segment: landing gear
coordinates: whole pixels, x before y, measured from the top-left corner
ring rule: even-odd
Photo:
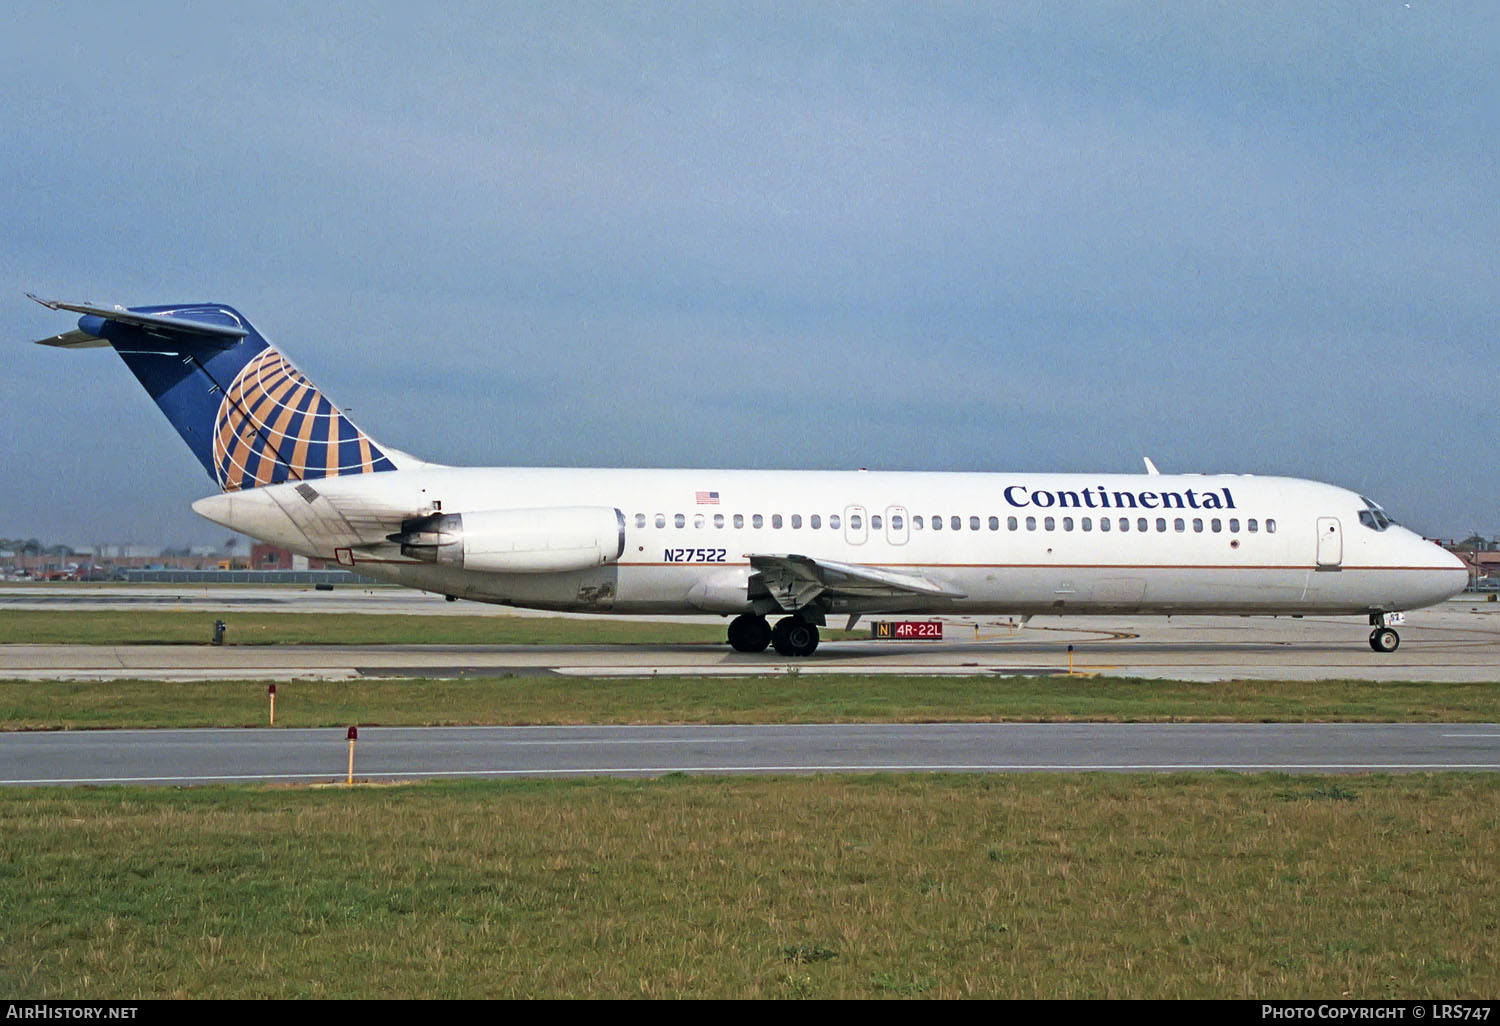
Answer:
[[[790,657],[807,656],[812,654],[819,645],[819,633],[817,627],[809,623],[797,614],[781,619],[771,633],[771,643],[780,655]]]
[[[728,626],[728,642],[737,651],[751,653],[763,652],[772,641],[772,630],[763,616],[747,613],[736,617]]]
[[[1381,613],[1371,612],[1369,621],[1373,629],[1369,637],[1369,644],[1372,650],[1378,653],[1387,654],[1396,651],[1400,643],[1399,634],[1389,626],[1387,615]],[[1404,622],[1402,614],[1396,613],[1389,616],[1396,622]]]

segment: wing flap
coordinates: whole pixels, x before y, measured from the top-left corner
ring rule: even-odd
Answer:
[[[795,554],[749,554],[748,559],[763,585],[782,608],[792,610],[801,609],[823,597],[878,598],[896,598],[907,596],[961,598],[965,595],[947,583],[917,574],[861,564],[853,564]]]

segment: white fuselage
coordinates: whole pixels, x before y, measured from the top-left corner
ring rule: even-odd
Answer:
[[[789,554],[916,575],[944,586],[948,594],[832,598],[825,611],[1017,614],[1161,613],[1375,613],[1429,606],[1463,590],[1466,580],[1462,562],[1401,526],[1370,526],[1369,504],[1351,490],[1304,480],[1230,475],[1119,475],[626,469],[424,468],[260,487],[201,499],[193,508],[220,524],[312,557],[334,560],[375,578],[467,599],[545,609],[646,614],[775,611],[746,597],[750,554]],[[411,518],[430,514],[609,506],[623,515],[622,550],[599,565],[562,572],[512,573],[483,572],[415,560],[386,538]]]

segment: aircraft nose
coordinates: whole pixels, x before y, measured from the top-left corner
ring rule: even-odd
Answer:
[[[1437,568],[1424,575],[1431,580],[1434,597],[1433,602],[1442,602],[1463,592],[1469,583],[1469,567],[1463,560],[1435,543],[1431,543],[1439,550],[1433,565]]]

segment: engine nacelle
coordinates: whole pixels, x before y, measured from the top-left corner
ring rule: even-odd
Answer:
[[[625,517],[621,510],[607,507],[550,507],[544,508],[491,510],[456,514],[436,514],[404,521],[401,532],[387,536],[389,541],[399,544],[403,555],[426,562],[474,571],[510,573],[551,573],[583,570],[618,561],[625,548]]]

